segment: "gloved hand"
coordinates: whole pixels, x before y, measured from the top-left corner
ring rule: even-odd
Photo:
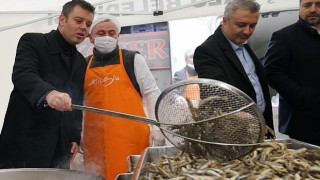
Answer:
[[[69,94],[56,91],[57,90],[54,90],[47,94],[47,95],[45,99],[48,105],[52,108],[59,111],[72,111],[71,103],[72,101],[70,96],[69,95]]]
[[[178,108],[184,109],[188,107],[188,104],[186,100],[183,96],[177,96],[174,103]]]
[[[160,130],[151,130],[149,137],[149,146],[164,146],[165,144],[165,138],[163,134],[162,134]]]

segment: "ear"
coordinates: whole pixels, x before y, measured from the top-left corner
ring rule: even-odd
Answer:
[[[91,43],[94,43],[94,37],[93,36],[89,34],[88,37],[89,35],[89,39]]]
[[[62,14],[59,16],[59,23],[62,27],[64,25],[66,21],[66,17]]]
[[[224,16],[222,20],[222,24],[224,24],[225,25],[227,21],[227,18]]]

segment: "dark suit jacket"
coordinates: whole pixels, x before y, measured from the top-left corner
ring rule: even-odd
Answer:
[[[194,56],[194,62],[195,68],[198,73],[199,78],[206,78],[218,80],[229,84],[239,89],[245,93],[253,100],[256,102],[256,94],[254,89],[240,61],[228,40],[224,35],[221,30],[221,26],[217,28],[214,34],[209,37],[206,41],[196,48]],[[273,129],[272,109],[268,86],[263,70],[263,66],[262,65],[254,53],[248,45],[245,45],[245,47],[249,53],[255,65],[257,75],[258,75],[263,92],[266,105],[265,110],[263,114],[267,125]]]
[[[57,154],[59,158],[70,158],[70,152],[71,142],[80,142],[82,126],[82,112],[78,111],[66,112],[59,112],[49,107],[43,108],[36,107],[38,100],[51,90],[55,90],[68,93],[71,97],[74,104],[82,104],[83,100],[83,84],[86,67],[86,62],[83,56],[77,51],[75,46],[69,45],[72,50],[72,69],[69,68],[71,62],[65,62],[62,56],[63,49],[62,44],[67,44],[58,31],[53,31],[47,34],[33,33],[28,33],[23,35],[18,44],[12,77],[14,88],[11,94],[1,134],[0,149],[0,168],[6,168],[29,167],[40,168],[51,167],[53,161],[57,160]],[[65,42],[61,44],[61,39]]]
[[[279,131],[288,135],[293,138],[308,142],[314,144],[320,145],[320,71],[320,36],[315,29],[312,28],[302,20],[299,21],[278,31],[273,33],[265,57],[265,72],[271,87],[275,88],[279,93]]]

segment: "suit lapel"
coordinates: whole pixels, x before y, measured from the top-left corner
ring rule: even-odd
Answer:
[[[217,39],[218,44],[223,51],[223,52],[227,58],[228,61],[231,62],[232,66],[233,64],[236,70],[237,69],[241,74],[243,76],[250,82],[250,81],[239,59],[232,47],[228,40],[227,39],[224,35],[221,30],[221,25],[216,31],[215,33],[218,40]]]

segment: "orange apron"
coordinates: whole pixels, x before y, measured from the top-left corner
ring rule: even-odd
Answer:
[[[200,90],[199,85],[195,84],[190,84],[192,85],[187,85],[185,89],[184,94],[183,93],[184,97],[185,97],[191,100],[199,100],[200,98]],[[190,76],[186,68],[186,72],[187,80],[191,80],[196,79],[199,77],[197,76]]]
[[[150,130],[147,124],[122,118],[89,112],[84,112],[83,144],[84,160],[84,165],[86,170],[104,177],[107,180],[113,180],[118,174],[127,172],[127,156],[135,154],[141,154],[144,149],[148,146],[149,136]],[[122,51],[119,49],[120,64],[109,65],[104,67],[89,68],[93,59],[92,57],[88,64],[84,83],[85,99],[84,103],[88,106],[141,116],[145,117],[142,101],[141,97],[134,87],[129,78],[124,67],[123,62]]]

